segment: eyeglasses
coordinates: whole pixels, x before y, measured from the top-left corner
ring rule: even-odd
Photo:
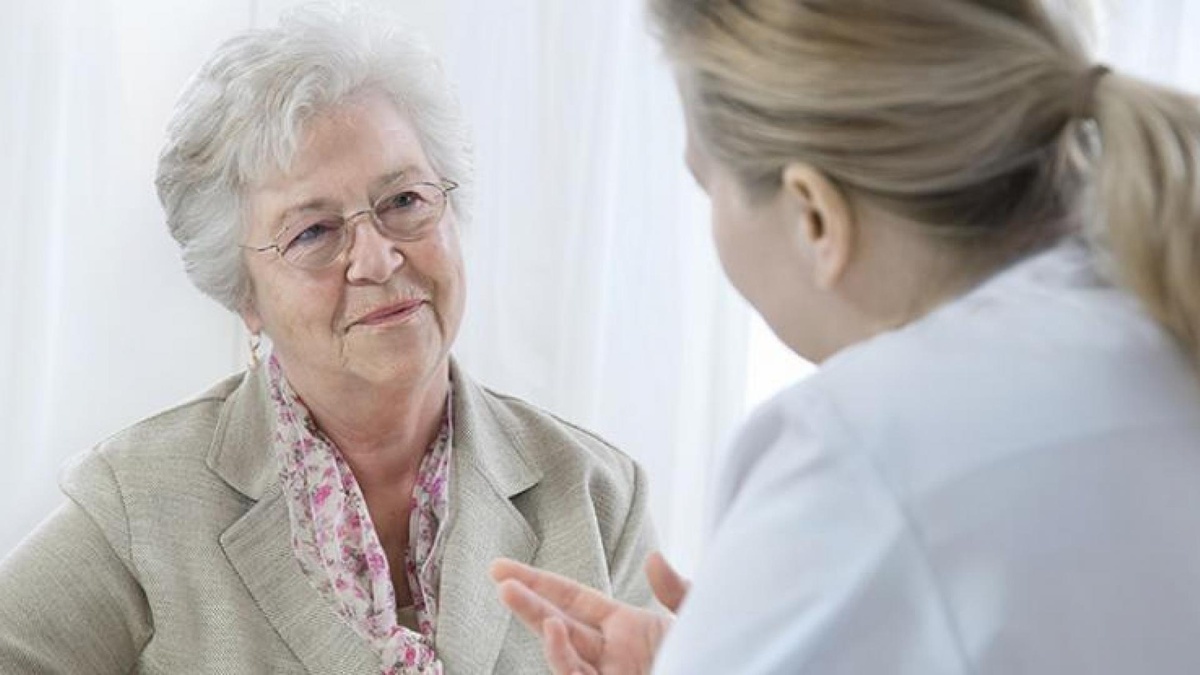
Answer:
[[[352,245],[354,228],[350,227],[351,223],[360,216],[370,214],[379,233],[395,241],[408,242],[418,240],[429,234],[440,221],[445,209],[448,193],[460,186],[456,182],[441,178],[437,183],[422,182],[403,185],[390,190],[370,207],[345,216],[338,212],[326,212],[318,210],[303,210],[286,221],[270,244],[262,246],[241,245],[242,247],[260,253],[274,251],[287,263],[301,269],[313,271],[328,267],[338,260]]]

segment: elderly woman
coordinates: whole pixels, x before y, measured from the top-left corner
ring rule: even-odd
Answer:
[[[450,356],[464,309],[464,272],[459,240],[472,178],[459,112],[435,62],[406,35],[380,18],[361,12],[292,15],[276,29],[246,32],[224,44],[188,85],[171,122],[156,181],[171,231],[180,244],[187,272],[200,289],[240,315],[253,338],[251,367],[191,401],[122,431],[76,461],[61,479],[68,501],[0,566],[0,673],[529,673],[544,670],[537,642],[516,624],[492,592],[486,565],[499,555],[529,561],[639,605],[651,601],[639,569],[652,540],[643,474],[632,461],[599,438],[517,399],[492,392],[473,382]],[[262,335],[272,347],[259,358]]]
[[[627,606],[555,575],[505,561],[494,566],[503,596],[546,641],[547,654],[559,673],[697,673],[883,675],[1200,673],[1200,144],[1200,109],[1194,99],[1093,63],[1075,4],[1049,0],[652,0],[662,38],[674,63],[690,130],[688,164],[711,200],[713,234],[727,276],[789,347],[821,368],[756,411],[736,439],[715,512],[720,515],[711,546],[675,621]],[[660,563],[652,567],[663,602],[678,607],[685,587]]]

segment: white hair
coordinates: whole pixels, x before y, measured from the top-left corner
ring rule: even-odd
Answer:
[[[248,300],[249,285],[239,245],[244,226],[244,196],[248,186],[290,166],[308,120],[364,91],[375,90],[387,95],[407,114],[435,171],[461,186],[450,197],[459,220],[469,223],[473,176],[471,147],[457,98],[435,57],[413,31],[387,15],[357,7],[321,6],[303,7],[284,16],[277,27],[244,32],[223,43],[188,83],[174,110],[158,165],[156,185],[171,234],[180,246],[187,275],[200,290],[235,312]]]

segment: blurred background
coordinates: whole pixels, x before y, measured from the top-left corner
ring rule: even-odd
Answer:
[[[749,409],[812,368],[783,349],[723,280],[707,233],[708,205],[683,168],[683,125],[670,74],[646,28],[642,0],[393,0],[441,56],[466,110],[476,144],[478,202],[464,239],[469,283],[467,314],[455,352],[475,377],[595,430],[644,464],[651,478],[651,505],[666,549],[687,572],[694,563],[704,532],[706,494],[727,436]],[[193,71],[219,43],[242,28],[269,25],[294,2],[266,0],[0,0],[0,202],[8,212],[0,227],[0,558],[62,500],[55,479],[61,463],[118,430],[197,393],[246,364],[246,337],[239,320],[189,286],[161,215],[152,183],[159,143],[174,100]],[[1108,0],[1099,18],[1102,59],[1117,68],[1195,91],[1200,90],[1200,41],[1186,39],[1200,27],[1200,0]]]

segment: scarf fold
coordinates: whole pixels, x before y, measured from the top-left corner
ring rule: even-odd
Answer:
[[[340,451],[316,425],[311,414],[287,382],[273,353],[267,364],[271,397],[276,417],[273,445],[279,461],[281,482],[288,506],[293,554],[307,579],[353,629],[380,655],[383,675],[441,675],[442,666],[434,647],[437,618],[437,591],[440,580],[440,533],[447,514],[452,430],[452,397],[448,397],[445,415],[439,434],[422,459],[411,499],[408,550],[405,556],[405,576],[412,594],[419,632],[412,631],[399,623],[394,588],[388,563],[358,483]]]

